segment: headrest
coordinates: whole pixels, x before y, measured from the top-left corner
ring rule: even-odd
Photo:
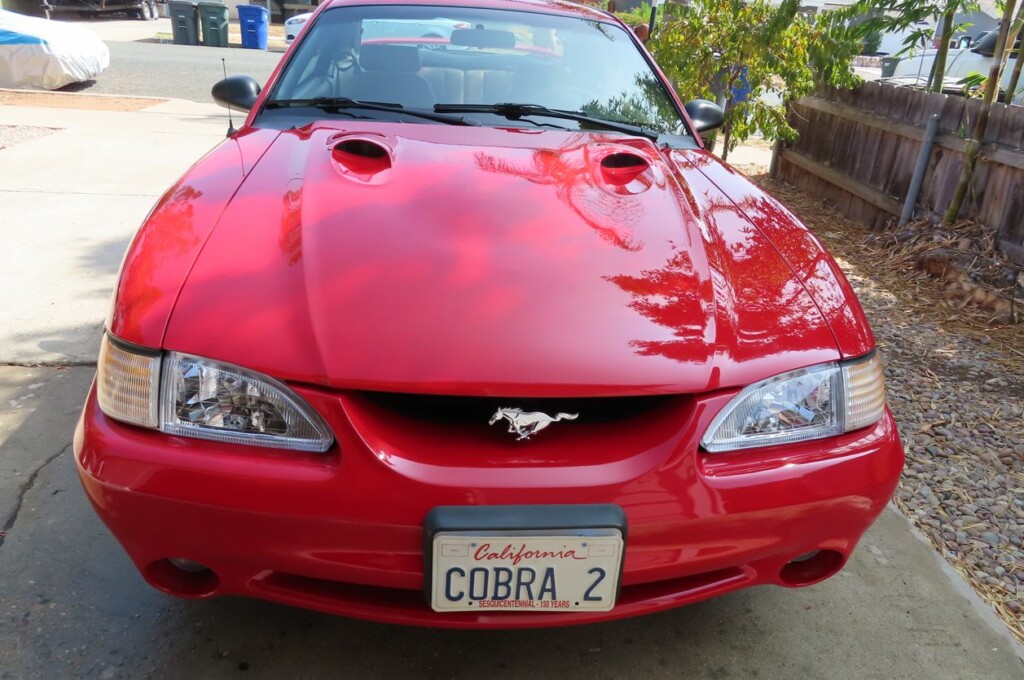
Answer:
[[[484,48],[496,48],[513,49],[516,43],[515,34],[509,31],[486,29],[456,29],[451,33],[450,43],[453,45]]]
[[[360,58],[360,66],[366,71],[401,73],[418,73],[421,65],[418,50],[416,46],[369,43],[361,45]]]

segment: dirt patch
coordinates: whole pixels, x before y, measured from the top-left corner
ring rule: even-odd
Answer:
[[[54,92],[36,92],[0,89],[0,105],[37,107],[126,112],[138,111],[162,103],[167,100],[147,98],[108,96]]]

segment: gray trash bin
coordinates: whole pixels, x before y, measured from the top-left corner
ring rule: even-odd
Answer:
[[[174,44],[193,45],[199,45],[199,16],[196,3],[176,0],[167,3],[172,24],[173,40]]]
[[[881,60],[882,64],[881,75],[882,78],[889,78],[893,76],[897,65],[901,58],[891,57],[882,57]]]
[[[198,2],[198,11],[201,18],[202,30],[202,44],[206,46],[223,47],[228,47],[228,7],[220,2]]]

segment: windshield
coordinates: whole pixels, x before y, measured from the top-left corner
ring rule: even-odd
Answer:
[[[667,90],[626,31],[616,25],[588,19],[528,12],[457,7],[379,5],[332,8],[323,12],[309,28],[283,70],[267,102],[346,98],[362,102],[397,104],[406,109],[433,110],[436,105],[484,105],[516,103],[584,113],[589,117],[634,125],[669,134],[685,134],[684,124]],[[526,120],[510,120],[499,113],[476,111],[463,115],[485,125],[538,125],[589,130],[587,122],[529,114]],[[359,110],[358,116],[394,121],[402,116],[393,112]],[[352,115],[341,110],[316,115]]]

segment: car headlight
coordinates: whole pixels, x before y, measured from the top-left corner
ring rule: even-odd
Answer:
[[[323,419],[303,400],[285,385],[271,378],[240,367],[177,352],[159,353],[128,345],[105,334],[101,348],[97,381],[99,407],[109,417],[124,422],[158,429],[169,434],[226,442],[302,451],[325,452],[333,442],[333,436]]]
[[[873,351],[864,357],[846,362],[824,364],[788,372],[749,386],[732,399],[711,423],[701,442],[702,447],[710,453],[796,442],[833,436],[870,425],[881,419],[884,413],[884,382],[878,353]]]
[[[285,23],[291,26],[304,24],[308,19],[308,17],[298,17],[287,20]]]

